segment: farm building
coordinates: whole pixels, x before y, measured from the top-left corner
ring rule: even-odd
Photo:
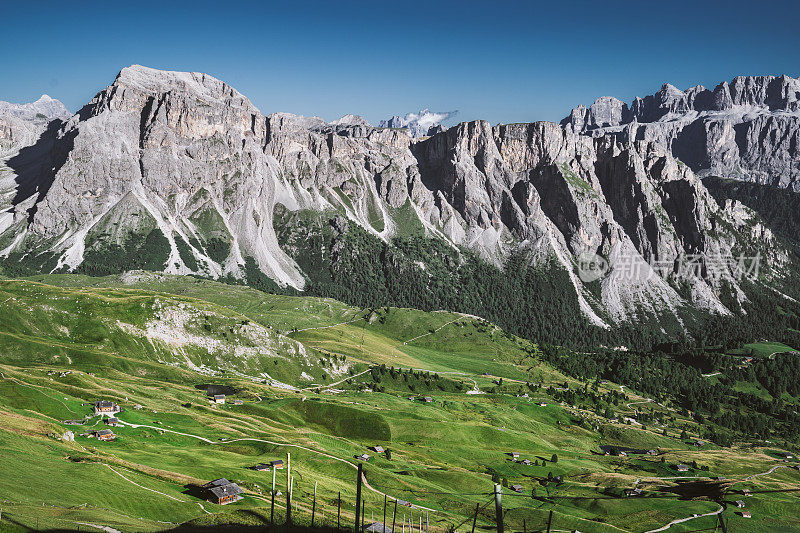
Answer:
[[[94,411],[95,415],[115,414],[121,411],[120,410],[119,406],[113,402],[106,400],[102,400],[94,402]]]
[[[374,522],[369,524],[368,524],[363,527],[363,531],[366,533],[393,533],[391,528],[382,523],[378,522]]]
[[[116,417],[111,417],[106,419],[105,418],[104,422],[106,425],[113,426],[117,426],[119,423],[119,419]]]
[[[634,488],[632,489],[626,489],[625,488],[624,493],[626,497],[631,497],[640,496],[642,492],[642,488]]]
[[[752,516],[751,512],[749,511],[743,511],[742,510],[741,515],[743,518],[751,518]]]
[[[369,455],[363,453],[359,455],[355,455],[354,458],[359,460],[362,461],[369,461],[370,457]]]
[[[99,440],[106,441],[115,440],[116,436],[111,429],[105,429],[104,430],[94,431],[93,436]]]
[[[383,453],[386,451],[385,450],[382,446],[378,445],[368,448],[371,450],[375,452],[376,453]]]
[[[745,502],[741,500],[739,500],[735,502],[735,503],[738,508],[744,508],[745,506]]]
[[[689,466],[684,464],[677,464],[675,467],[678,472],[688,472],[689,470]]]
[[[429,403],[433,402],[433,398],[429,396],[427,396],[423,398],[423,400],[425,403]]]
[[[212,403],[221,404],[225,404],[226,402],[226,396],[223,394],[215,394],[217,395],[210,396],[210,400]]]
[[[243,400],[239,399],[233,399],[229,402],[233,405],[243,405]]]
[[[511,485],[510,488],[513,491],[518,493],[522,493],[524,489],[521,485],[517,484],[513,485]]]
[[[252,467],[253,470],[262,471],[266,471],[274,469],[282,469],[284,464],[283,460],[275,460],[267,463],[260,463]]]
[[[526,466],[530,466],[532,464],[530,460],[526,459],[524,460],[522,460],[521,463],[522,464]]]
[[[224,478],[219,478],[203,485],[202,487],[205,493],[207,501],[223,505],[237,501],[241,499],[242,489],[236,484],[231,482]]]
[[[518,459],[520,455],[519,452],[509,452],[506,454],[510,456],[514,459]]]

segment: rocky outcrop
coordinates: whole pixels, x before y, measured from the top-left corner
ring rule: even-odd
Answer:
[[[602,97],[589,107],[576,107],[561,123],[568,131],[595,136],[612,135],[624,142],[638,140],[655,142],[692,168],[697,174],[736,178],[800,190],[800,79],[784,76],[750,76],[734,78],[730,83],[723,82],[711,90],[698,86],[682,91],[667,83],[654,95],[635,99],[630,106],[614,98]]]
[[[419,140],[406,129],[374,128],[352,115],[329,124],[318,118],[279,113],[265,116],[234,88],[206,74],[158,71],[137,65],[121,70],[115,81],[68,121],[52,123],[41,139],[8,158],[7,194],[0,218],[0,255],[22,257],[47,254],[47,271],[79,269],[87,256],[112,244],[123,248],[133,235],[162,234],[166,249],[164,268],[167,273],[241,277],[251,264],[278,283],[302,289],[307,281],[299,266],[279,247],[272,218],[276,209],[313,213],[333,211],[382,240],[401,233],[411,217],[431,236],[474,251],[498,264],[520,246],[530,251],[531,261],[558,261],[569,274],[584,313],[594,323],[603,326],[641,316],[678,315],[681,307],[690,304],[721,313],[728,312],[717,296],[723,282],[743,298],[732,275],[681,274],[676,265],[681,257],[700,252],[728,255],[735,246],[745,246],[735,219],[713,201],[692,170],[672,157],[658,140],[627,140],[619,137],[582,135],[547,122],[495,126],[483,121],[462,123]],[[627,117],[625,105],[609,99],[602,110],[582,115],[585,124],[604,124]],[[584,280],[575,265],[586,255],[599,257],[609,268],[596,280]]]

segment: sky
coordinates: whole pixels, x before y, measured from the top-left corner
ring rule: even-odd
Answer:
[[[264,113],[284,111],[332,120],[350,112],[373,122],[425,108],[437,111],[458,110],[457,120],[483,119],[496,123],[560,120],[579,104],[590,105],[598,96],[611,95],[627,101],[656,92],[666,81],[682,89],[699,84],[712,87],[737,75],[784,74],[800,77],[800,4],[787,1],[646,1],[542,2],[404,1],[248,2],[240,1],[82,2],[0,1],[3,25],[0,31],[0,100],[19,103],[36,100],[43,92],[61,100],[74,112],[110,83],[122,67],[136,63],[160,69],[203,72],[222,79],[243,93]]]

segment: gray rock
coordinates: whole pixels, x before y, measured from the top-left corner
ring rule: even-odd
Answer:
[[[592,106],[575,108],[560,124],[570,131],[593,136],[613,135],[622,141],[644,140],[656,143],[692,168],[699,175],[715,175],[765,183],[800,190],[800,80],[787,76],[750,76],[734,78],[730,83],[720,83],[712,92],[699,85],[682,92],[668,83],[654,95],[635,99],[629,108],[614,98],[600,97]]]
[[[493,126],[483,121],[464,122],[423,139],[414,139],[408,129],[373,128],[355,116],[331,122],[283,113],[263,115],[247,98],[222,81],[201,73],[165,72],[134,65],[121,71],[114,82],[66,122],[52,122],[40,139],[5,160],[3,211],[0,215],[0,255],[29,251],[53,253],[55,269],[76,269],[90,248],[109,243],[123,244],[129,235],[159,229],[170,244],[165,273],[242,277],[247,257],[278,284],[303,288],[306,280],[298,265],[279,247],[273,224],[274,210],[339,212],[333,228],[341,232],[354,223],[384,241],[403,230],[394,214],[407,205],[429,236],[471,249],[500,265],[511,251],[525,247],[534,263],[559,262],[569,274],[583,313],[601,327],[634,318],[640,313],[677,316],[680,307],[690,304],[727,314],[717,295],[723,282],[738,290],[737,281],[727,274],[718,278],[693,274],[681,280],[673,264],[685,255],[702,252],[725,254],[742,243],[741,207],[732,215],[715,203],[690,168],[671,157],[658,130],[647,136],[588,136],[546,122]],[[697,88],[690,97],[667,86],[656,96],[629,109],[613,98],[572,114],[593,132],[627,120],[631,113],[677,113],[706,93]],[[577,260],[587,254],[598,254],[609,264],[609,271],[591,291],[575,269]],[[212,238],[231,243],[229,255],[222,259],[209,252]],[[723,140],[732,134],[725,122],[708,130]],[[673,288],[682,282],[691,287],[689,302]],[[632,263],[644,265],[642,273],[624,275]],[[644,262],[668,264],[664,271],[653,272]],[[748,98],[737,83],[736,98]]]

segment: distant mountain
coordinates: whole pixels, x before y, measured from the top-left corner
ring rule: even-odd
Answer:
[[[112,83],[72,117],[52,120],[40,135],[0,160],[0,256],[6,273],[75,271],[98,274],[144,269],[244,282],[261,288],[310,291],[369,306],[396,303],[426,309],[444,308],[487,316],[500,323],[514,322],[514,331],[567,343],[587,327],[601,332],[618,326],[649,323],[648,329],[665,335],[687,330],[700,313],[737,314],[753,296],[753,282],[785,292],[781,281],[792,266],[787,252],[755,214],[737,202],[716,202],[690,168],[674,158],[661,142],[630,141],[619,135],[582,135],[549,122],[492,126],[483,120],[463,123],[424,139],[413,138],[411,129],[373,128],[359,117],[349,116],[329,124],[319,118],[279,113],[264,116],[243,94],[207,74],[161,71],[136,65],[123,69]],[[729,269],[682,269],[686,259],[701,254],[712,257],[761,254],[766,265],[757,281],[741,280]],[[585,257],[594,258],[604,267],[594,278],[581,270]],[[423,113],[417,114],[416,126],[436,122]]]
[[[699,85],[682,91],[667,83],[654,95],[635,99],[630,106],[613,97],[600,97],[590,107],[578,106],[561,123],[568,131],[594,136],[611,135],[623,142],[642,140],[655,143],[689,166],[698,174],[740,179],[800,190],[800,79],[785,76],[741,76],[719,84],[712,91]]]
[[[396,115],[389,119],[383,120],[379,123],[379,127],[394,128],[407,128],[413,137],[419,137],[429,135],[443,130],[442,123],[455,116],[458,111],[442,112],[432,112],[426,108],[416,113],[409,113],[404,116],[398,116]]]
[[[0,101],[0,157],[12,153],[21,146],[32,144],[52,120],[66,120],[72,115],[61,102],[43,94],[38,100],[32,103],[16,104]]]

